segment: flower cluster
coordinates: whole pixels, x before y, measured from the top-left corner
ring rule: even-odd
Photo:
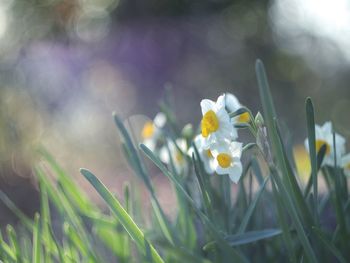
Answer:
[[[141,131],[141,135],[143,142],[150,150],[159,154],[161,161],[165,163],[173,166],[177,174],[181,174],[187,171],[187,163],[184,155],[188,150],[187,141],[181,137],[174,140],[170,138],[164,138],[163,134],[163,130],[167,122],[166,114],[160,112],[154,117],[153,121],[146,121]]]
[[[241,105],[235,96],[231,94],[225,94],[218,97],[216,102],[207,99],[201,100],[201,108],[203,116],[201,123],[201,133],[194,138],[194,143],[198,151],[207,173],[210,174],[216,173],[220,175],[227,174],[234,183],[238,182],[241,176],[242,172],[241,153],[242,155],[242,143],[236,141],[237,137],[237,131],[234,125],[238,123],[244,123],[249,122],[250,116],[248,112],[245,112],[237,116],[231,118],[229,114],[235,112],[242,107]]]
[[[345,146],[346,142],[345,138],[341,135],[335,132],[333,138],[333,128],[331,122],[324,122],[323,126],[315,125],[315,132],[316,140],[315,145],[317,154],[321,149],[323,147],[325,147],[325,155],[323,161],[321,165],[324,166],[335,166],[340,167],[344,169],[344,173],[348,176],[350,176],[350,153],[345,154],[346,150]],[[308,139],[305,139],[305,148],[309,151]]]
[[[242,147],[242,143],[237,142],[237,131],[234,124],[248,123],[250,119],[250,114],[246,112],[230,117],[230,113],[234,113],[242,107],[237,98],[231,94],[225,94],[218,97],[216,102],[206,99],[202,100],[200,104],[203,116],[200,127],[202,132],[194,137],[191,134],[190,139],[183,135],[174,139],[169,136],[162,136],[162,131],[167,121],[164,113],[158,113],[153,121],[146,122],[141,132],[142,138],[145,145],[153,151],[157,152],[161,161],[171,166],[177,174],[182,174],[188,171],[188,160],[194,152],[193,147],[189,147],[192,141],[199,152],[200,158],[207,173],[212,174],[216,173],[222,175],[227,173],[233,182],[237,183],[242,173],[242,165],[241,161]],[[162,147],[158,147],[161,143]]]

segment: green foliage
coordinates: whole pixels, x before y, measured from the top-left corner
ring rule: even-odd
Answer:
[[[161,104],[162,111],[168,116],[169,126],[164,132],[187,165],[186,172],[178,170],[172,160],[167,166],[159,157],[158,153],[142,144],[137,148],[119,116],[114,115],[114,119],[123,139],[123,148],[127,159],[135,173],[149,191],[153,210],[151,224],[146,225],[146,218],[136,217],[136,208],[140,206],[129,183],[124,188],[124,203],[117,199],[96,176],[86,169],[81,169],[81,173],[91,184],[109,207],[109,212],[105,212],[92,203],[87,196],[64,170],[59,166],[51,155],[43,150],[39,151],[47,166],[36,166],[35,170],[41,192],[41,207],[34,219],[26,218],[4,194],[0,192],[0,198],[20,219],[21,227],[8,226],[6,237],[0,236],[0,259],[4,262],[104,262],[256,262],[346,262],[346,258],[350,258],[349,243],[350,202],[347,179],[339,167],[321,166],[326,150],[323,146],[319,152],[315,151],[315,134],[314,111],[311,99],[306,100],[308,139],[312,169],[310,180],[304,186],[299,180],[282,138],[264,67],[261,61],[257,61],[256,68],[264,118],[259,113],[254,122],[253,114],[245,107],[231,114],[232,118],[248,112],[251,120],[240,128],[248,128],[258,141],[246,145],[243,150],[247,163],[237,188],[232,188],[228,176],[208,175],[195,143],[191,156],[187,156],[175,139],[182,134],[170,105],[166,101]],[[168,179],[176,194],[177,211],[175,216],[166,215],[158,200],[156,189],[153,185],[142,154],[150,160]],[[335,228],[325,220],[326,213],[335,213]],[[319,191],[318,182],[322,176],[328,188],[324,191]],[[191,144],[193,132],[188,125],[186,135],[187,144]],[[47,171],[56,174],[56,181],[48,180]],[[62,224],[53,226],[53,212]],[[166,150],[171,157],[170,147]]]

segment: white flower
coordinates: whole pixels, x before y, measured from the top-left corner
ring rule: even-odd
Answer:
[[[323,163],[322,165],[325,165],[334,166],[335,156],[334,152],[333,135],[332,123],[330,122],[325,122],[323,126],[315,125],[316,147],[316,152],[318,153],[322,146],[326,144],[326,151]],[[343,156],[345,152],[345,138],[339,134],[335,133],[336,151],[337,162],[337,166],[340,166],[341,158],[342,154]],[[305,146],[308,151],[309,151],[309,147],[308,140],[306,137],[305,142]]]
[[[154,151],[158,140],[161,134],[161,128],[163,128],[166,122],[166,117],[163,113],[159,112],[155,117],[153,121],[147,121],[144,125],[141,134],[143,140],[143,144],[144,144],[152,151]]]
[[[237,111],[238,109],[242,108],[242,106],[238,99],[234,95],[230,93],[226,93],[225,96],[225,105],[228,112],[228,113],[232,113]],[[233,118],[233,123],[245,123],[249,122],[250,118],[249,114],[250,113],[246,112],[242,114]]]
[[[347,176],[350,176],[350,153],[346,154],[346,155],[342,157],[341,162],[341,166],[344,170],[344,174]]]
[[[214,157],[214,165],[216,173],[221,175],[226,173],[234,183],[238,182],[242,174],[242,169],[243,171],[241,160],[240,160],[242,152],[242,143],[235,142],[231,142],[226,140],[222,140],[213,144],[210,149]]]
[[[160,156],[161,161],[167,164],[173,164],[177,174],[181,174],[187,170],[187,163],[184,155],[188,150],[187,143],[185,139],[181,138],[177,139],[176,139],[175,143],[171,140],[167,140],[167,144],[161,148],[160,152]]]
[[[205,171],[209,174],[213,174],[215,170],[214,163],[214,158],[212,154],[210,149],[205,149],[204,144],[204,139],[201,135],[197,135],[194,139],[194,143],[198,151],[200,158],[203,163]],[[189,156],[192,157],[192,155],[194,152],[194,151],[193,147],[191,147],[188,152]]]
[[[200,104],[201,104],[201,108],[203,116],[201,123],[201,133],[204,139],[204,146],[207,150],[211,144],[217,140],[226,139],[235,139],[237,136],[237,132],[234,128],[230,121],[230,118],[225,108],[225,95],[221,95],[217,100],[217,102],[212,101],[207,99],[202,100]]]

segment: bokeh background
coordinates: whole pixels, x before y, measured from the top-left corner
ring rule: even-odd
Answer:
[[[30,214],[38,208],[38,196],[32,176],[32,167],[37,161],[36,148],[41,145],[47,148],[65,169],[89,192],[87,184],[79,175],[79,167],[89,167],[114,191],[118,192],[124,180],[129,180],[130,171],[122,155],[117,130],[114,125],[111,113],[115,111],[124,119],[136,115],[144,115],[134,119],[142,125],[142,120],[153,117],[159,111],[158,104],[166,87],[171,87],[175,102],[176,114],[181,124],[192,123],[197,126],[201,117],[199,103],[202,98],[215,99],[220,93],[231,92],[255,112],[260,109],[254,66],[256,58],[261,58],[265,63],[280,119],[289,127],[293,143],[301,144],[306,135],[304,101],[306,96],[312,96],[316,109],[316,120],[320,123],[331,119],[338,131],[349,138],[350,134],[349,110],[350,106],[350,3],[346,0],[290,0],[250,1],[221,0],[32,0],[0,0],[0,189],[8,194],[22,210]],[[1,204],[0,209],[0,225],[14,219]],[[168,192],[160,188],[160,195],[168,196]]]

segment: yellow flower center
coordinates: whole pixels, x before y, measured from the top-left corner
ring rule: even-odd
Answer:
[[[212,133],[218,130],[219,126],[219,121],[214,111],[213,110],[209,110],[209,111],[205,113],[202,119],[201,125],[202,135],[204,137],[208,137],[210,133]]]
[[[348,163],[344,166],[345,169],[350,170],[350,162]]]
[[[209,148],[206,152],[208,157],[210,158],[214,158],[214,156],[213,156],[211,151]]]
[[[231,156],[225,153],[221,153],[217,156],[217,160],[219,164],[222,168],[227,168],[231,165],[232,161]]]
[[[143,138],[143,139],[147,139],[151,137],[154,133],[155,129],[153,123],[151,121],[147,121],[144,126],[142,130],[141,134]]]
[[[238,116],[238,122],[243,123],[248,123],[250,119],[250,116],[248,112],[244,112],[244,113]]]
[[[179,164],[183,162],[183,156],[182,155],[178,150],[175,155],[175,161]]]
[[[325,141],[323,140],[316,140],[316,152],[318,153],[323,145],[326,145],[326,155],[329,155],[331,150],[331,146]]]

